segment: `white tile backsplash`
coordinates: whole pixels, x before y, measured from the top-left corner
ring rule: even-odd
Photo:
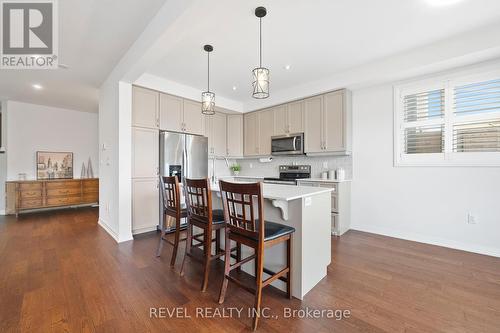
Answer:
[[[315,178],[321,176],[321,172],[339,168],[344,168],[346,173],[346,179],[352,179],[352,156],[335,156],[313,157],[303,156],[297,157],[273,157],[272,161],[268,163],[261,163],[258,158],[254,159],[244,159],[235,161],[241,165],[241,170],[240,175],[245,176],[254,176],[275,177],[279,177],[279,165],[290,165],[294,164],[299,165],[311,165],[311,176]],[[230,172],[226,166],[224,161],[217,161],[216,171],[218,176],[230,175]],[[210,159],[209,168],[211,171],[211,161]],[[230,160],[231,164],[235,162],[234,160]],[[323,167],[326,162],[327,168]]]

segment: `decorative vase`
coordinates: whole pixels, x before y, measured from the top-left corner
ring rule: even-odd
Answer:
[[[87,174],[87,178],[94,178],[94,174],[92,164],[90,157],[89,157],[88,161]]]
[[[81,174],[80,178],[87,178],[87,171],[85,165],[86,164],[82,162]]]

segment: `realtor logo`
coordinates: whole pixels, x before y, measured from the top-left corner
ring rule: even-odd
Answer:
[[[31,0],[27,1],[19,0],[1,0],[1,15],[2,20],[1,29],[1,63],[0,67],[3,69],[57,69],[57,59],[58,33],[56,0]]]

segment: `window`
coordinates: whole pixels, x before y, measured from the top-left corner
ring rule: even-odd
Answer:
[[[395,87],[395,144],[395,165],[457,165],[500,166],[500,72],[489,75],[435,79]]]

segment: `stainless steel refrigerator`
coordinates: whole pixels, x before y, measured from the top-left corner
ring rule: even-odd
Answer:
[[[160,142],[159,146],[160,176],[177,176],[180,183],[185,178],[204,178],[208,176],[208,139],[203,136],[192,135],[173,132],[162,131],[160,134]],[[175,221],[172,219],[167,219],[166,224],[167,231],[171,232],[175,230]],[[160,204],[160,216],[163,217],[163,204]],[[185,221],[181,221],[181,226],[185,226]],[[181,200],[182,204],[185,201]]]
[[[160,166],[160,176],[178,176],[180,182],[185,178],[203,178],[208,177],[208,139],[203,136],[185,134],[172,132],[162,131],[160,134],[160,150],[159,154]]]

